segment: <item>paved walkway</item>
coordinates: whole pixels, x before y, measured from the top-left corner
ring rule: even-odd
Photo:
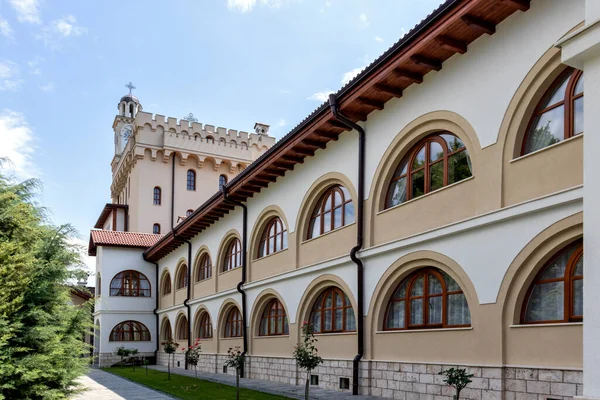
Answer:
[[[290,398],[304,400],[304,386],[294,385],[276,382],[254,379],[240,379],[240,387]],[[310,387],[310,399],[319,399],[338,400],[342,399],[363,400],[382,400],[382,397],[366,396],[353,396],[348,392],[344,392],[327,390],[320,388]],[[203,372],[198,371],[198,378],[205,380],[233,386],[235,386],[235,376],[224,374],[219,374]],[[194,371],[181,368],[175,368],[171,367],[171,373],[187,376],[194,377]],[[167,366],[150,366],[150,368],[166,372]]]
[[[146,387],[98,369],[91,369],[87,375],[82,377],[78,380],[87,391],[73,397],[72,400],[167,400],[171,400],[174,398],[153,390]]]

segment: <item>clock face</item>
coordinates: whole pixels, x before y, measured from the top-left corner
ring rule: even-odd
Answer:
[[[121,142],[121,149],[124,149],[125,145],[127,144],[128,140],[132,135],[133,131],[133,127],[130,123],[129,125],[125,125],[121,130],[122,141]]]

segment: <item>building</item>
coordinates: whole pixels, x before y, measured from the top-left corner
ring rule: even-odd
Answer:
[[[198,337],[202,344],[201,370],[220,373],[228,347],[241,346],[247,354],[245,377],[299,384],[304,378],[290,358],[304,321],[311,321],[317,331],[319,353],[325,360],[311,381],[321,387],[407,400],[449,400],[453,393],[437,373],[448,366],[465,365],[476,377],[460,395],[472,400],[600,398],[600,317],[593,305],[598,303],[596,253],[600,251],[599,213],[595,204],[600,192],[600,181],[591,165],[600,140],[593,132],[598,124],[600,65],[600,6],[595,0],[448,0],[272,147],[162,236],[121,232],[93,231],[90,246],[104,280],[100,303],[110,304],[111,315],[101,322],[100,362],[108,362],[111,347],[125,344],[156,355],[160,364],[168,361],[159,343],[170,336],[185,347]],[[132,297],[109,296],[109,285],[124,269],[133,270],[125,285]],[[183,352],[177,351],[175,363],[185,366]],[[150,222],[137,222],[147,231]]]

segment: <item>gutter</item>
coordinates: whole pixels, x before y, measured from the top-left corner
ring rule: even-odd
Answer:
[[[363,235],[364,229],[363,225],[364,181],[365,157],[365,131],[361,126],[353,122],[340,113],[337,99],[335,94],[329,94],[329,100],[330,108],[334,118],[348,127],[357,131],[359,135],[358,152],[358,199],[356,208],[357,218],[357,244],[350,250],[350,257],[357,267],[357,313],[356,317],[357,333],[357,344],[358,352],[353,361],[352,395],[358,395],[359,389],[359,363],[364,354],[364,328],[363,324],[364,308],[364,264],[357,255],[363,246]]]
[[[187,348],[189,349],[192,345],[192,340],[191,329],[192,325],[191,314],[191,306],[189,305],[189,301],[191,297],[191,287],[192,281],[191,277],[192,255],[192,243],[188,240],[183,240],[188,246],[187,274],[187,294],[186,298],[183,303],[187,309],[188,331]],[[185,360],[185,369],[188,370],[188,362],[186,357]],[[174,238],[177,238],[176,234]]]
[[[171,198],[171,229],[174,230],[175,224],[174,213],[175,191],[175,159],[176,155],[177,154],[173,153],[172,160],[172,167]],[[162,202],[162,197],[161,200]]]
[[[155,334],[156,342],[156,349],[154,352],[155,359],[157,363],[157,361],[160,342],[159,316],[158,312],[159,306],[159,298],[160,294],[159,289],[159,264],[156,262],[149,261],[145,253],[143,253],[143,257],[144,261],[154,264],[156,268],[155,275],[156,278],[155,283],[155,290],[154,290],[156,298],[155,303],[155,307],[153,311],[155,315],[156,319],[156,330]]]
[[[242,203],[231,199],[227,190],[227,185],[224,185],[222,191],[225,203],[235,206],[240,206],[243,210],[243,219],[242,242],[242,280],[237,285],[237,291],[241,294],[242,300],[242,326],[243,348],[242,356],[246,356],[248,349],[247,326],[246,324],[247,318],[247,307],[246,294],[242,286],[246,283],[247,275],[247,206]],[[244,364],[240,370],[240,377],[244,379]]]

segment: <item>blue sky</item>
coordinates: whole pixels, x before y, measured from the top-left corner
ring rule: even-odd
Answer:
[[[119,98],[128,91],[123,85],[132,80],[145,111],[180,118],[191,112],[203,123],[249,131],[257,121],[272,124],[271,133],[279,139],[325,99],[328,91],[336,90],[440,4],[440,0],[244,0],[161,1],[0,0],[0,156],[9,156],[13,162],[12,172],[17,178],[38,177],[45,183],[39,202],[50,208],[55,224],[72,222],[81,233],[84,243],[105,202],[109,202],[110,164],[114,152],[112,125]]]

